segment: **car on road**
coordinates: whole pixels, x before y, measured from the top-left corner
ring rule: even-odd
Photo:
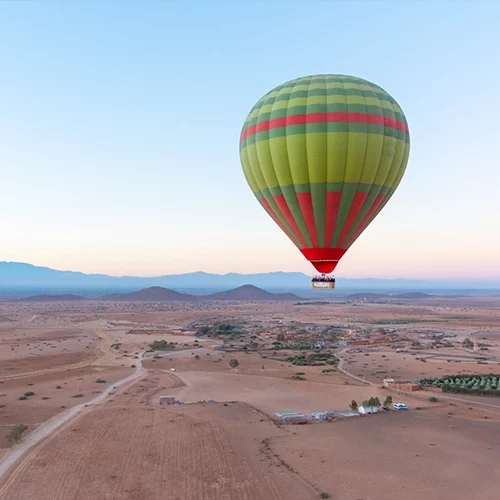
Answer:
[[[408,408],[406,404],[399,402],[395,403],[393,403],[393,408],[397,409],[398,410],[407,410]]]

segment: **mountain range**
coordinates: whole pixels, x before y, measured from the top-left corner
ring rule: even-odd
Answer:
[[[255,301],[279,301],[296,300],[300,298],[296,295],[291,293],[274,293],[268,292],[252,285],[244,285],[235,289],[212,294],[196,295],[186,293],[182,293],[172,290],[156,286],[129,293],[110,294],[97,297],[91,297],[92,300],[125,301],[142,301],[146,302],[167,301],[194,301],[203,300],[232,301],[236,300]],[[22,302],[57,302],[78,301],[87,300],[87,297],[73,294],[44,294],[25,297],[17,299]]]
[[[90,290],[94,296],[113,292],[134,291],[155,286],[188,292],[193,291],[205,293],[227,290],[249,284],[268,290],[290,291],[310,289],[310,276],[297,272],[278,272],[247,274],[232,273],[220,274],[197,272],[147,277],[122,276],[118,277],[101,274],[88,274],[72,271],[64,271],[17,262],[0,262],[0,292],[30,290],[39,293],[70,293],[86,295]],[[455,290],[500,290],[500,279],[488,281],[457,281],[402,279],[381,279],[369,278],[353,279],[337,277],[337,290],[365,291],[363,290],[406,291]],[[313,291],[319,294],[330,293],[322,291]]]

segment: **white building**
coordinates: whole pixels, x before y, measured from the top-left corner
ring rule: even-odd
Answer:
[[[378,411],[377,407],[373,406],[359,406],[358,410],[360,414],[374,414],[378,412]]]
[[[322,421],[327,420],[328,415],[329,414],[325,411],[321,412],[316,412],[311,414],[311,417],[315,420]]]

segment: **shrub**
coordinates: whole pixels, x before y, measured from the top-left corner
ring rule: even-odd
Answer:
[[[24,424],[17,424],[12,428],[6,436],[7,439],[11,446],[16,443],[20,442],[22,439],[23,434],[28,430],[28,427]]]
[[[21,396],[17,399],[20,400],[26,400],[29,398],[26,396]]]
[[[35,393],[31,391],[24,393],[24,396],[28,397],[31,396],[35,395]]]
[[[55,389],[61,389],[63,388],[59,385],[55,387],[57,388]]]
[[[434,396],[430,396],[429,398],[428,396],[428,401],[431,402],[435,403],[439,401],[438,398],[437,398]]]
[[[229,363],[230,368],[234,369],[235,368],[240,365],[237,359],[234,358],[230,360]]]
[[[94,382],[102,384],[107,382],[106,381],[106,380],[101,378],[99,378]]]
[[[330,498],[330,495],[329,494],[325,492],[321,492],[319,495],[321,499],[326,499]]]
[[[84,395],[80,393],[78,394],[76,394],[71,397],[73,398],[79,398],[84,397]]]

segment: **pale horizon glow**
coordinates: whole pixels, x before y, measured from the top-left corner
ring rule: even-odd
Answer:
[[[0,261],[26,262],[56,269],[115,275],[152,276],[199,271],[215,273],[293,271],[315,274],[312,267],[257,203],[245,182],[239,161],[238,140],[243,121],[256,100],[275,85],[295,77],[317,73],[341,73],[364,77],[383,87],[397,99],[407,116],[412,140],[407,173],[393,198],[342,259],[335,273],[339,277],[500,280],[500,170],[497,149],[500,109],[497,89],[500,78],[500,33],[497,28],[500,2],[390,2],[292,1],[251,1],[208,1],[204,2],[0,2]]]

